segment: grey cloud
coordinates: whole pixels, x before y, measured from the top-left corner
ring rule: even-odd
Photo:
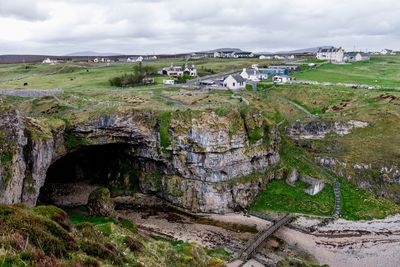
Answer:
[[[113,51],[125,53],[169,53],[210,49],[220,47],[238,47],[249,50],[261,50],[268,51],[294,49],[329,44],[343,46],[350,49],[355,45],[360,48],[379,49],[387,46],[397,50],[400,43],[400,3],[396,0],[381,0],[378,4],[371,0],[282,0],[278,1],[264,0],[204,0],[200,1],[178,0],[138,0],[134,1],[122,0],[107,1],[103,0],[58,0],[16,1],[0,0],[0,29],[3,17],[15,17],[15,24],[29,20],[26,26],[31,32],[18,47],[26,52],[40,50],[44,53],[50,50],[56,53],[65,53],[78,50],[90,50]],[[6,47],[0,38],[0,50]]]
[[[25,0],[0,0],[0,17],[15,17],[19,19],[31,21],[42,20],[46,20],[49,16],[44,8],[41,8],[35,1]]]

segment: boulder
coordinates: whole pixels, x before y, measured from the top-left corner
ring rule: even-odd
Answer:
[[[87,207],[90,215],[95,216],[103,216],[108,217],[112,215],[114,211],[114,204],[111,198],[111,196],[110,192],[108,188],[100,187],[91,192],[89,196]]]
[[[289,186],[294,186],[297,181],[299,180],[299,176],[300,176],[298,171],[295,169],[293,169],[289,176],[288,176],[286,180],[287,184],[291,185]]]

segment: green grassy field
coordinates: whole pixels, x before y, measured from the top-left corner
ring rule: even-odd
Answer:
[[[399,73],[400,67],[400,56],[378,56],[370,58],[372,60],[365,62],[357,62],[349,64],[338,65],[334,64],[324,64],[316,69],[312,69],[306,68],[298,73],[294,73],[295,77],[300,80],[305,80],[325,82],[365,84],[373,86],[380,86],[386,88],[400,89],[400,77]]]
[[[114,77],[133,72],[133,68],[136,63],[131,64],[125,63],[113,63],[109,66],[102,64],[81,64],[78,62],[70,62],[56,65],[36,64],[31,64],[27,65],[21,64],[6,64],[0,65],[0,88],[13,89],[51,89],[58,88],[68,90],[79,89],[77,90],[92,89],[116,89],[109,84],[109,79]],[[263,66],[272,62],[268,61],[255,59],[217,59],[212,58],[204,60],[165,59],[154,61],[144,62],[143,64],[149,65],[159,70],[172,64],[176,65],[193,64],[196,66],[199,73],[207,74],[236,71],[249,67],[253,64],[258,63]],[[157,78],[156,81],[162,83],[163,78]]]
[[[355,63],[350,65],[336,65],[326,64],[314,70],[304,70],[294,75],[302,79],[318,79],[329,81],[366,83],[380,77],[378,84],[388,88],[378,90],[354,89],[336,86],[300,85],[281,85],[263,84],[256,93],[245,90],[239,94],[249,100],[252,106],[262,109],[267,120],[272,124],[279,124],[281,130],[296,121],[323,120],[345,121],[358,120],[370,122],[371,126],[366,128],[353,130],[352,134],[342,137],[332,134],[320,140],[307,141],[298,144],[290,143],[283,137],[281,155],[283,167],[287,173],[296,167],[302,174],[322,178],[316,170],[298,156],[305,154],[311,159],[317,156],[333,157],[351,166],[357,163],[371,164],[378,169],[383,164],[400,166],[400,90],[398,90],[400,75],[400,57],[373,57],[370,62]],[[109,66],[91,64],[83,66],[73,63],[52,66],[39,64],[32,65],[27,69],[21,64],[0,65],[0,81],[22,76],[28,77],[17,81],[0,82],[0,88],[66,88],[66,93],[56,96],[29,99],[0,96],[0,110],[9,107],[16,108],[27,115],[56,124],[62,120],[79,122],[104,114],[131,112],[135,110],[147,110],[169,112],[183,109],[224,111],[230,108],[237,108],[240,104],[240,100],[231,98],[231,91],[214,91],[198,94],[187,89],[188,93],[182,93],[178,88],[131,90],[111,87],[108,82],[109,78],[130,72],[133,68],[133,64],[113,64]],[[286,211],[319,215],[329,215],[333,206],[330,186],[322,192],[321,196],[313,197],[305,196],[303,184],[292,188],[283,182],[274,182],[267,187],[253,207],[258,210]],[[398,211],[398,207],[390,201],[386,202],[363,190],[359,191],[348,180],[343,180],[343,217],[351,219],[381,217]],[[255,59],[233,60],[209,59],[187,62],[195,64],[199,70],[211,70],[221,72],[248,67],[253,63],[269,64]],[[158,68],[170,65],[173,60],[160,60],[149,63]],[[312,119],[304,112],[295,107],[294,102],[318,117]],[[400,193],[400,186],[394,185],[387,190]],[[185,64],[183,60],[175,60],[175,65]],[[168,139],[163,137],[163,143],[168,144]],[[373,179],[366,176],[361,179]],[[70,142],[80,142],[78,139]],[[28,85],[22,86],[25,81]],[[314,207],[311,211],[308,206]]]

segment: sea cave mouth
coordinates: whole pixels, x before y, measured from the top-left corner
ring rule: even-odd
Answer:
[[[140,191],[139,178],[141,171],[146,164],[146,160],[137,156],[137,147],[126,143],[118,143],[114,144],[109,144],[85,146],[75,151],[69,153],[55,161],[48,169],[44,186],[41,188],[37,204],[54,205],[61,207],[74,207],[86,205],[90,193],[98,187],[106,187],[110,190],[112,197],[121,196],[131,196]]]

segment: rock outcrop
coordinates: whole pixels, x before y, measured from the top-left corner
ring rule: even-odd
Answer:
[[[325,167],[331,170],[338,175],[346,178],[354,183],[359,187],[373,192],[378,195],[393,199],[400,203],[400,167],[393,165],[385,166],[368,163],[355,163],[343,162],[335,158],[329,157],[316,157],[315,160]]]
[[[350,134],[352,129],[359,128],[364,128],[372,125],[368,122],[359,121],[351,120],[347,122],[323,121],[312,121],[304,123],[300,122],[295,123],[286,129],[286,135],[292,139],[297,140],[323,139],[327,134],[333,133],[342,136]]]
[[[94,145],[125,143],[134,147],[132,155],[137,163],[133,167],[137,169],[141,192],[154,194],[169,201],[178,206],[197,212],[213,212],[222,213],[247,207],[254,199],[258,193],[273,176],[274,165],[279,162],[279,135],[275,127],[267,124],[259,110],[253,110],[243,113],[233,110],[225,115],[218,115],[211,111],[188,111],[169,112],[167,115],[148,111],[136,111],[126,114],[100,115],[96,117],[78,120],[73,120],[50,127],[44,121],[23,117],[17,112],[7,112],[0,115],[0,124],[3,128],[0,142],[8,142],[11,146],[1,151],[8,163],[0,168],[0,202],[9,204],[14,203],[24,203],[30,206],[35,205],[41,188],[45,182],[47,169],[50,165],[70,152]]]
[[[90,193],[87,205],[88,210],[90,215],[95,216],[99,216],[110,217],[114,212],[114,204],[111,198],[111,196],[110,192],[108,188],[101,187],[96,189]]]

